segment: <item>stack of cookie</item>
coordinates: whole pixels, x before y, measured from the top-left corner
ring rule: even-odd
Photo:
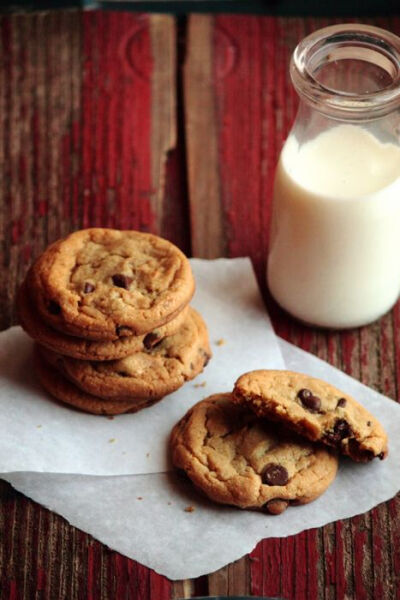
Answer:
[[[185,471],[194,484],[214,501],[243,508],[263,510],[272,514],[280,514],[290,505],[308,503],[320,496],[335,479],[338,466],[338,453],[347,455],[356,462],[367,462],[376,457],[382,459],[388,455],[387,436],[379,421],[353,398],[325,382],[309,376],[294,372],[261,370],[244,374],[237,380],[232,393],[216,394],[196,404],[176,425],[171,436],[172,459],[175,465]]]
[[[57,399],[91,413],[110,415],[140,410],[174,391],[201,372],[211,356],[207,328],[200,314],[189,306],[195,287],[190,265],[185,255],[171,243],[154,235],[137,232],[95,228],[76,232],[50,246],[31,267],[18,295],[18,312],[22,327],[37,343],[35,358],[37,373],[44,388]]]

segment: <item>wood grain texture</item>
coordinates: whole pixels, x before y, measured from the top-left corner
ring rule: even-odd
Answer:
[[[70,126],[70,119],[79,118],[77,96],[80,92],[81,66],[74,54],[79,47],[81,35],[79,19],[72,13],[57,13],[46,17],[39,15],[34,17],[20,16],[2,20],[2,70],[3,84],[1,90],[3,109],[0,116],[2,135],[1,185],[2,191],[2,219],[0,232],[2,267],[10,272],[8,277],[2,277],[0,285],[1,327],[5,327],[13,317],[13,299],[17,283],[23,276],[31,260],[50,240],[66,231],[70,224],[69,216],[65,212],[65,204],[69,202],[70,187],[62,185],[63,180],[71,180],[69,169],[71,164],[62,158],[71,155],[66,136]],[[48,81],[54,84],[48,87]]]
[[[109,13],[62,11],[49,14],[18,15],[1,19],[0,64],[0,328],[5,328],[14,321],[14,292],[34,256],[56,237],[86,225],[133,227],[161,233],[188,252],[207,257],[250,254],[278,334],[393,398],[397,398],[400,373],[400,305],[378,322],[356,331],[329,333],[306,328],[289,319],[268,297],[264,279],[273,174],[278,154],[294,116],[298,100],[287,77],[290,54],[300,37],[334,20],[237,16],[190,16],[187,30],[178,31],[172,17]],[[284,539],[262,540],[250,555],[206,577],[175,583],[114,552],[0,481],[0,597],[8,599],[164,599],[210,594],[244,594],[280,596],[289,600],[400,599],[400,501],[398,497],[363,515]],[[369,21],[400,34],[400,18]],[[178,115],[184,128],[176,125]]]
[[[153,50],[152,93],[151,148],[152,180],[153,191],[152,202],[153,211],[155,215],[157,226],[157,231],[161,231],[164,218],[164,205],[166,170],[168,154],[176,148],[177,140],[177,127],[176,118],[177,102],[176,95],[177,89],[176,74],[177,48],[175,22],[173,17],[154,15],[150,23],[150,30],[151,46]]]
[[[175,23],[172,17],[69,11],[47,14],[18,15],[1,19],[0,88],[0,243],[1,247],[0,310],[0,328],[8,327],[15,320],[14,307],[15,291],[33,258],[51,241],[83,226],[111,226],[156,231],[163,225],[156,215],[164,217],[163,202],[166,197],[169,212],[174,211],[174,201],[181,202],[170,181],[175,175],[173,169],[166,170],[168,155],[176,141],[175,72]],[[66,521],[13,491],[2,481],[0,491],[0,568],[0,597],[29,600],[33,598],[53,599],[170,598],[172,585],[165,578],[110,550],[84,533],[68,525]],[[180,240],[186,239],[180,230],[183,218],[167,225],[170,236]]]
[[[114,226],[120,228],[136,228],[144,230],[154,230],[155,220],[150,200],[152,193],[150,128],[151,124],[151,84],[153,61],[150,45],[150,34],[148,18],[144,16],[123,15],[93,12],[83,14],[83,52],[84,62],[82,96],[83,111],[82,144],[82,170],[84,203],[83,226]]]
[[[191,16],[189,24],[188,53],[196,51],[196,64],[210,63],[212,55],[213,73],[196,85],[207,89],[208,104],[212,106],[215,122],[192,140],[191,154],[199,157],[211,154],[218,148],[218,165],[213,172],[217,171],[219,195],[207,211],[203,210],[202,193],[194,183],[193,173],[189,168],[189,185],[192,219],[201,233],[210,223],[223,223],[223,236],[227,243],[226,252],[229,256],[250,255],[277,331],[284,338],[327,361],[374,388],[397,399],[396,376],[398,372],[398,306],[389,314],[373,325],[354,331],[340,333],[319,331],[303,327],[284,314],[272,301],[265,288],[265,272],[273,177],[280,149],[295,116],[297,99],[289,80],[288,69],[291,53],[299,40],[313,30],[339,21],[334,19],[305,19],[218,15],[205,17]],[[288,599],[346,598],[393,598],[399,595],[399,559],[394,541],[398,539],[398,498],[363,515],[283,540],[263,540],[250,556],[251,590],[253,594],[281,596]],[[227,567],[209,577],[214,589],[227,590]],[[400,33],[399,18],[380,18],[366,21]],[[187,102],[185,116],[188,123],[195,121],[196,103]],[[195,250],[201,255],[207,251],[207,236],[199,236]],[[207,40],[213,39],[213,51],[197,31],[207,31]],[[193,72],[188,72],[188,82],[194,80]]]
[[[246,556],[213,573],[208,576],[208,591],[209,595],[233,596],[246,595],[251,593],[249,560]]]
[[[186,59],[184,69],[184,103],[190,211],[192,251],[194,256],[206,258],[214,258],[225,254],[225,230],[221,208],[220,180],[218,172],[218,149],[217,118],[212,85],[214,60],[213,23],[209,16],[202,15],[189,19],[187,38]]]

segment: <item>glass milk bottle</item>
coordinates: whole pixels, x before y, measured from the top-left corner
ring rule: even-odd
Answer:
[[[397,300],[400,290],[400,38],[382,29],[360,24],[329,26],[308,36],[296,48],[291,61],[291,79],[300,98],[298,114],[285,144],[276,170],[267,272],[268,285],[273,296],[280,306],[303,322],[329,328],[357,327],[372,322],[390,309]]]

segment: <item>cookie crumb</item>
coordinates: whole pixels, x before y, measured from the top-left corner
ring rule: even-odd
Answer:
[[[195,511],[195,508],[192,506],[188,506],[184,508],[184,511],[190,513]]]
[[[217,346],[221,346],[225,344],[226,344],[226,340],[223,338],[218,339],[215,343]]]
[[[143,497],[139,496],[138,495],[137,500],[143,500]]]
[[[35,427],[39,429],[42,428],[42,425],[40,424]]]
[[[146,458],[149,458],[150,456],[150,452],[146,453]]]
[[[166,503],[169,505],[172,505],[172,503],[170,502]]]
[[[112,415],[108,415],[106,418],[109,420],[114,420],[114,416]]]
[[[116,442],[116,438],[110,438],[108,441],[108,443],[114,443]]]
[[[206,381],[205,381],[201,383],[194,384],[194,388],[201,388],[206,386]]]

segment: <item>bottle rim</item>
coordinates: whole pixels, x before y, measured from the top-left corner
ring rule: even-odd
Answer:
[[[297,45],[291,58],[290,71],[292,82],[300,97],[319,111],[337,119],[356,120],[373,120],[391,112],[400,106],[400,38],[391,32],[374,26],[355,23],[335,25],[320,29],[307,36]],[[364,61],[367,57],[376,59],[366,61],[377,64],[391,76],[390,84],[378,90],[358,94],[338,89],[333,89],[322,83],[316,76],[319,67],[333,60],[332,55],[339,59],[352,58],[352,54]]]

